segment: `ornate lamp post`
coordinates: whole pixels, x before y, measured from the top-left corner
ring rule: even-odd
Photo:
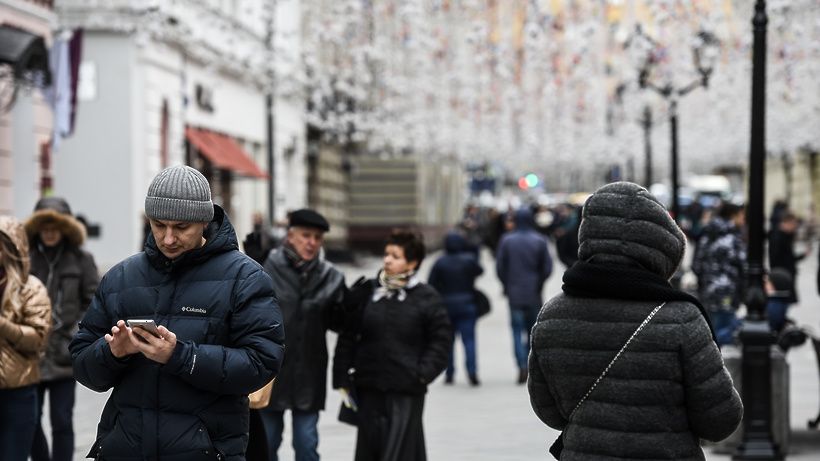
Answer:
[[[747,211],[747,222],[749,231],[746,305],[748,313],[741,329],[740,336],[743,345],[742,366],[742,390],[745,409],[743,439],[734,456],[733,460],[779,460],[784,459],[772,436],[772,389],[770,348],[774,341],[766,316],[763,281],[764,211],[765,127],[766,29],[767,21],[765,0],[757,0],[752,21],[754,32],[752,92],[751,137],[749,164],[749,185]]]
[[[635,33],[629,41],[635,40],[640,55],[638,83],[642,89],[651,89],[660,95],[669,102],[669,113],[671,144],[671,182],[672,214],[677,221],[680,214],[678,197],[679,183],[678,128],[677,107],[679,99],[697,88],[702,87],[706,88],[715,65],[720,44],[716,37],[711,33],[703,30],[698,33],[696,42],[692,48],[694,64],[699,74],[699,78],[682,87],[676,87],[670,82],[660,86],[650,80],[650,75],[657,62],[655,51],[661,47],[656,41],[642,31],[641,25],[637,25]]]

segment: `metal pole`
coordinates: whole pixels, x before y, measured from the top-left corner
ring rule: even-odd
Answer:
[[[270,70],[268,77],[268,92],[266,95],[266,120],[267,142],[267,158],[269,179],[267,184],[268,206],[268,223],[271,224],[275,222],[275,203],[276,199],[275,186],[276,167],[275,154],[275,128],[274,117],[275,103],[274,99],[275,93],[275,56],[274,43],[277,0],[272,0],[270,3],[271,10],[269,19],[267,23],[266,40],[266,47],[268,55]]]
[[[782,460],[783,456],[773,440],[771,423],[772,419],[772,389],[770,348],[775,340],[766,317],[765,304],[766,300],[763,284],[764,212],[765,124],[765,91],[766,33],[767,19],[764,0],[757,0],[752,22],[754,34],[752,92],[751,137],[749,165],[749,184],[747,210],[747,221],[749,234],[746,302],[748,313],[740,332],[740,338],[743,344],[742,367],[742,388],[745,411],[743,439],[732,459],[738,460]]]
[[[644,108],[642,123],[644,131],[645,159],[645,185],[647,189],[651,186],[653,181],[652,174],[652,151],[651,140],[652,118],[652,113],[650,108],[647,104]]]
[[[671,180],[672,184],[671,197],[671,201],[672,215],[676,222],[680,222],[679,196],[678,198],[679,188],[678,147],[677,112],[677,99],[673,96],[670,106],[670,119],[671,141]]]

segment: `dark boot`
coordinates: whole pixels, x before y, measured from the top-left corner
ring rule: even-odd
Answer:
[[[468,378],[469,378],[470,385],[475,387],[480,385],[480,382],[476,374],[469,374]]]
[[[453,375],[446,375],[445,378],[444,384],[448,385],[452,385],[454,381]]]
[[[520,368],[517,383],[520,384],[525,384],[527,381],[528,374],[528,370],[525,368]]]

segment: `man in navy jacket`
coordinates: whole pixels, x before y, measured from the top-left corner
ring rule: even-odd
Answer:
[[[530,334],[543,301],[542,294],[543,285],[552,273],[552,261],[546,241],[534,228],[533,212],[527,208],[517,210],[514,218],[515,228],[503,236],[499,244],[496,261],[496,272],[504,288],[504,292],[508,299],[511,311],[511,323],[516,361],[519,369],[518,384],[525,384],[527,379],[527,362],[530,344]]]
[[[223,210],[212,203],[209,183],[201,173],[187,166],[174,166],[161,171],[150,184],[144,207],[152,229],[143,251],[117,264],[105,275],[70,347],[76,380],[99,393],[114,389],[103,411],[96,440],[88,456],[104,460],[244,460],[248,428],[248,394],[263,386],[277,374],[283,358],[284,335],[281,316],[270,277],[250,258],[239,252],[235,232]],[[144,329],[127,327],[126,319],[153,319],[158,326],[158,337]]]

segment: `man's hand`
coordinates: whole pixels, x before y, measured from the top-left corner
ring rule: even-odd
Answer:
[[[176,335],[165,327],[161,325],[157,327],[160,337],[156,337],[149,332],[141,328],[129,328],[131,334],[129,337],[132,346],[139,352],[149,359],[159,363],[164,364],[168,362],[173,352],[176,345]]]
[[[119,320],[116,325],[111,328],[111,334],[106,334],[105,339],[108,344],[114,357],[121,358],[139,352],[139,350],[132,345],[130,328],[128,328],[123,320]]]

